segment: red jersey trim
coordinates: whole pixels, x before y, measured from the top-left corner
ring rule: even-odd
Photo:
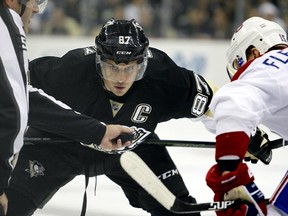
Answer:
[[[241,73],[242,75],[243,73],[248,67],[255,59],[252,60],[247,62],[234,74],[234,75],[231,80],[231,82],[236,80],[240,77]]]

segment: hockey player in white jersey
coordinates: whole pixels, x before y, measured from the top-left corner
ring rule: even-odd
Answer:
[[[288,90],[287,86],[288,80],[288,46],[286,32],[276,23],[257,17],[253,17],[248,19],[237,29],[232,38],[230,47],[227,52],[228,63],[227,70],[231,78],[231,82],[219,89],[212,100],[210,108],[214,115],[216,126],[216,149],[215,158],[217,162],[208,172],[206,178],[207,185],[214,191],[214,200],[218,201],[231,199],[240,200],[239,204],[225,211],[216,212],[218,216],[264,216],[269,215],[278,216],[283,215],[287,216],[288,212],[288,182],[286,173],[270,201],[272,203],[267,207],[264,200],[264,195],[254,182],[253,174],[249,171],[248,166],[243,162],[249,141],[249,137],[256,126],[263,124],[286,140],[288,139]]]

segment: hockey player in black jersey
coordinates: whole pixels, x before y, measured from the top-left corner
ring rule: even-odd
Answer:
[[[96,39],[96,46],[76,49],[70,51],[62,57],[44,57],[33,60],[30,65],[31,77],[31,83],[36,87],[40,88],[57,99],[62,101],[77,111],[109,124],[118,124],[138,127],[153,133],[150,137],[158,138],[154,131],[158,123],[180,118],[199,118],[207,114],[208,106],[213,95],[212,89],[203,77],[191,71],[176,65],[166,53],[155,48],[149,47],[149,42],[139,24],[134,20],[127,21],[110,19],[103,27]],[[122,188],[131,206],[145,210],[153,216],[167,216],[176,215],[166,210],[126,174],[119,162],[120,154],[109,154],[79,145],[72,145],[68,143],[61,143],[61,145],[24,145],[20,153],[17,165],[12,176],[7,193],[10,201],[8,216],[21,216],[32,215],[37,208],[42,208],[55,193],[59,189],[78,175],[89,177],[100,175],[105,175]],[[158,176],[170,170],[174,170],[176,174],[161,180],[178,198],[187,202],[197,202],[194,198],[190,195],[166,148],[162,146],[148,145],[144,143],[132,150],[139,155]],[[41,168],[43,172],[38,175],[31,164],[36,161]],[[44,138],[48,135],[38,131]],[[185,215],[200,215],[199,213]]]
[[[66,105],[45,94],[42,90],[37,89],[27,84],[28,62],[28,53],[26,43],[26,35],[32,15],[43,12],[49,0],[0,0],[0,85],[0,91],[1,95],[0,100],[0,216],[4,215],[7,210],[8,205],[8,201],[5,193],[5,189],[8,185],[11,173],[17,160],[17,155],[23,144],[23,140],[28,120],[30,126],[69,137],[75,140],[85,143],[93,143],[107,150],[113,150],[122,147],[122,143],[112,144],[111,140],[116,137],[122,132],[130,133],[134,130],[118,125],[105,125],[99,121],[87,116],[82,115],[72,110]],[[70,122],[77,122],[77,124],[70,124]],[[124,144],[129,145],[129,142]]]

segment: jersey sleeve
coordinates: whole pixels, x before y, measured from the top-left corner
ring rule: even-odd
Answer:
[[[59,135],[77,141],[87,144],[94,143],[99,145],[106,131],[106,125],[97,120],[87,116],[79,113],[73,110],[69,107],[61,102],[52,97],[45,94],[42,90],[34,88],[31,86],[29,86],[29,120],[28,122],[29,126],[51,133]]]
[[[216,159],[222,158],[226,156],[235,156],[241,159],[243,159],[249,143],[249,138],[252,134],[254,128],[263,123],[263,120],[271,115],[275,109],[279,109],[281,100],[278,89],[272,89],[271,83],[276,83],[270,74],[260,70],[258,65],[256,74],[252,64],[251,64],[240,79],[231,82],[226,84],[219,89],[215,95],[210,105],[210,109],[212,110],[216,124]]]
[[[74,140],[87,144],[90,143],[100,144],[106,130],[105,124],[93,118],[71,109],[69,105],[65,104],[60,101],[63,96],[61,90],[64,82],[65,84],[77,82],[78,77],[71,75],[68,79],[66,71],[74,69],[72,63],[95,51],[92,47],[88,47],[71,50],[61,57],[49,56],[36,59],[29,63],[30,75],[30,82],[33,87],[30,88],[29,95],[30,101],[29,126],[39,129],[43,131],[62,136]],[[68,97],[74,97],[66,90],[64,95]],[[73,88],[77,88],[72,84],[68,89]],[[53,95],[55,97],[47,96],[49,95]],[[71,78],[74,81],[70,81]]]
[[[174,118],[187,118],[196,119],[204,115],[208,111],[209,105],[213,95],[213,90],[203,76],[200,75],[191,70],[178,66],[165,52],[155,49],[151,49],[153,58],[149,59],[147,75],[151,77],[151,85],[155,89],[157,101],[161,101],[162,107],[160,112],[164,121]]]

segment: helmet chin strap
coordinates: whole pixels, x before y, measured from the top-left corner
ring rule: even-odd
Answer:
[[[21,3],[21,10],[19,16],[20,14],[20,17],[24,14],[26,7],[27,6]]]
[[[24,5],[23,0],[19,0],[21,1],[18,1],[21,6],[21,10],[19,15],[20,15],[21,18],[24,13],[26,8],[26,2]],[[27,1],[25,0],[24,0],[25,2]]]

